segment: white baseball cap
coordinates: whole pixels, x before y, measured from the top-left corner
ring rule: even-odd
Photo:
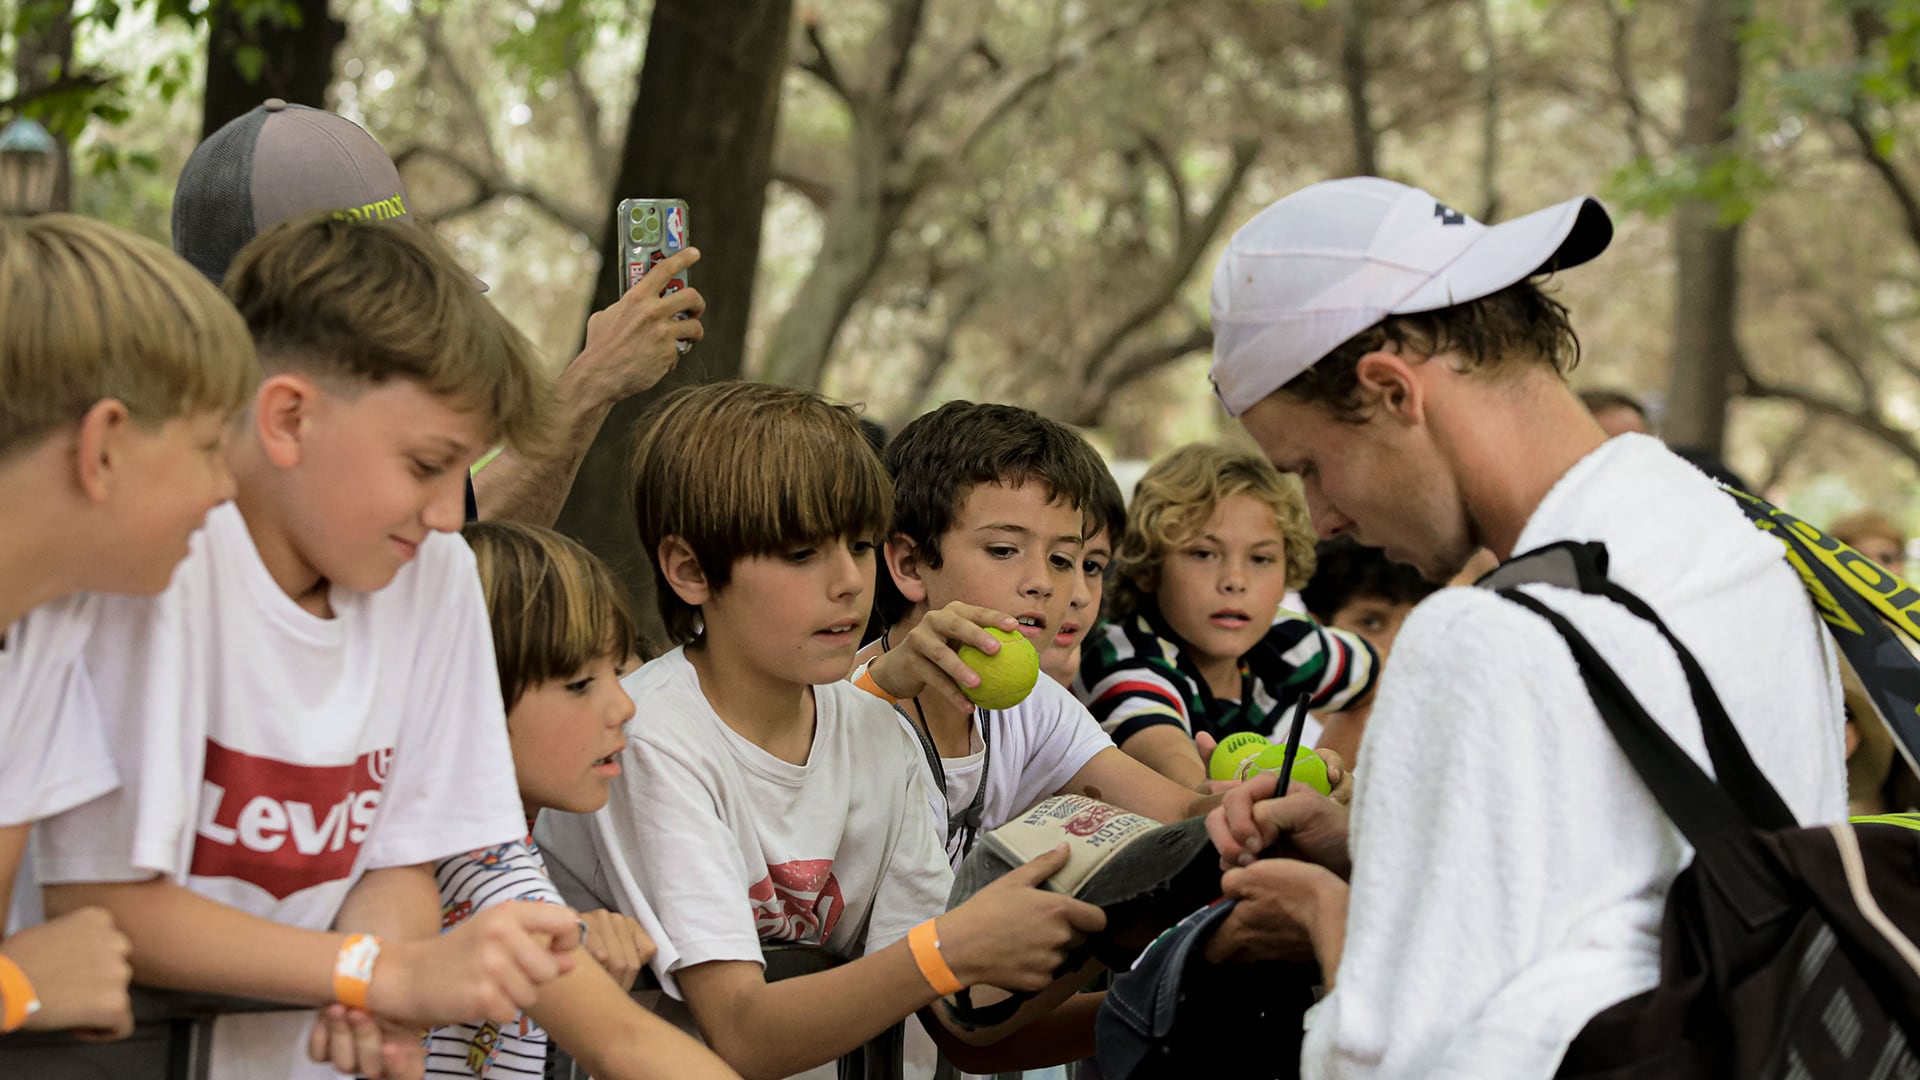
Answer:
[[[1359,333],[1388,316],[1436,310],[1484,297],[1532,276],[1577,265],[1598,256],[1612,238],[1612,224],[1601,204],[1589,197],[1576,198],[1494,226],[1484,225],[1422,190],[1376,177],[1356,177],[1318,183],[1277,201],[1234,233],[1215,270],[1211,300],[1215,353],[1209,376],[1226,411],[1236,417]]]

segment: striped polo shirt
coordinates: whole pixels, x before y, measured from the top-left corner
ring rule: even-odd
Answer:
[[[1311,690],[1310,709],[1337,712],[1361,701],[1372,691],[1378,674],[1377,654],[1367,642],[1352,633],[1322,626],[1308,616],[1282,609],[1258,647],[1240,659],[1241,691],[1237,701],[1216,697],[1182,643],[1150,600],[1141,609],[1126,619],[1100,624],[1086,642],[1075,692],[1118,746],[1146,727],[1175,724],[1191,733],[1206,732],[1221,740],[1242,730],[1267,735],[1303,689]]]

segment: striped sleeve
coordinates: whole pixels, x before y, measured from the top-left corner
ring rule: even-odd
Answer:
[[[1171,663],[1139,647],[1121,625],[1105,624],[1083,649],[1080,675],[1074,690],[1116,746],[1123,746],[1129,738],[1148,727],[1173,724],[1191,733],[1192,726],[1182,689],[1182,678]]]
[[[442,860],[435,869],[443,907],[443,932],[498,904],[518,900],[563,904],[549,877],[539,850],[530,838]],[[544,1075],[549,1036],[525,1013],[514,1024],[504,1025],[488,1020],[434,1027],[427,1040],[426,1076],[494,1080],[537,1080]]]
[[[1371,645],[1354,633],[1322,626],[1309,617],[1283,610],[1255,653],[1249,657],[1256,675],[1272,689],[1277,700],[1286,700],[1304,688],[1311,688],[1310,709],[1334,713],[1353,707],[1366,699],[1376,683],[1379,667],[1377,654]]]

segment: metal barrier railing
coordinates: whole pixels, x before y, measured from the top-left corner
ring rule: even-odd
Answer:
[[[214,1021],[222,1014],[291,1010],[289,1006],[217,995],[155,991],[135,987],[132,993],[135,1030],[127,1039],[108,1042],[87,1041],[70,1032],[18,1032],[0,1038],[0,1078],[12,1080],[207,1080]]]

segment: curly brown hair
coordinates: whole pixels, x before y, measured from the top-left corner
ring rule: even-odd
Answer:
[[[1570,322],[1567,308],[1545,293],[1538,282],[1528,279],[1481,298],[1433,311],[1391,316],[1355,335],[1280,388],[1291,398],[1325,405],[1337,418],[1356,423],[1367,419],[1367,409],[1358,387],[1357,364],[1362,357],[1381,350],[1430,356],[1445,352],[1455,353],[1457,370],[1498,372],[1544,362],[1564,378],[1579,362],[1580,344]]]
[[[1220,503],[1235,495],[1248,495],[1270,506],[1284,545],[1286,577],[1289,588],[1298,588],[1312,577],[1316,563],[1315,536],[1298,479],[1281,473],[1260,453],[1200,442],[1179,448],[1156,461],[1140,480],[1128,510],[1127,525],[1114,550],[1115,585],[1111,595],[1111,616],[1124,619],[1158,591],[1160,570],[1173,550],[1201,535]]]

